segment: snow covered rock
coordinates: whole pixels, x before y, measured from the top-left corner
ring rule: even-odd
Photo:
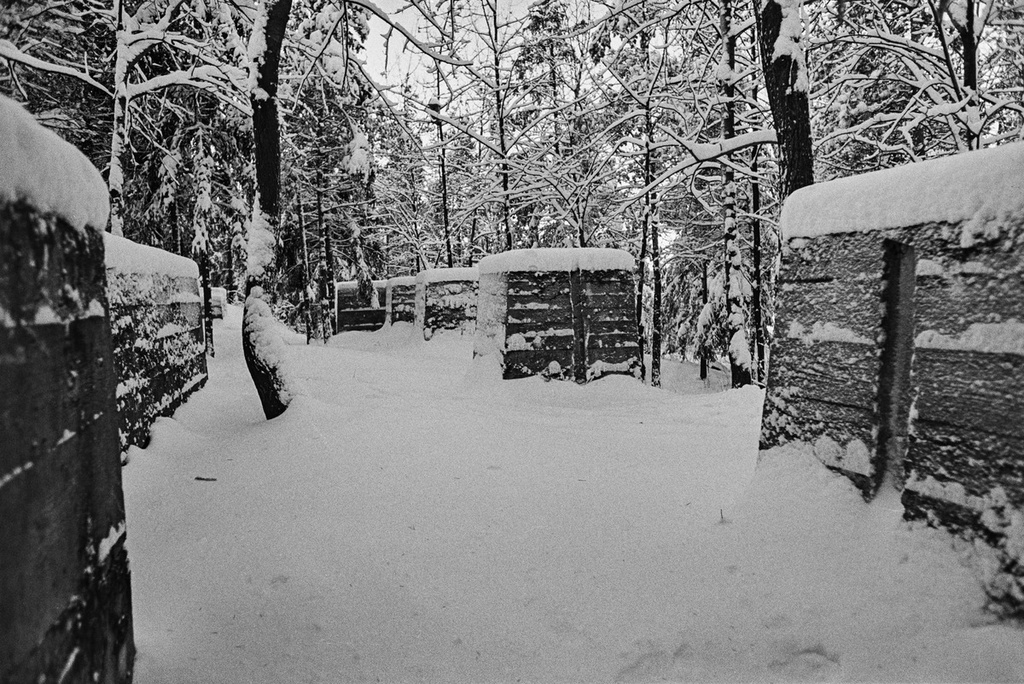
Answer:
[[[133,666],[134,646],[120,461],[118,453],[114,366],[107,302],[102,231],[106,224],[108,207],[105,185],[99,173],[78,150],[38,124],[18,105],[0,96],[0,444],[0,634],[0,681],[129,681]]]
[[[633,284],[634,258],[626,251],[586,247],[582,249],[539,249],[515,250],[484,258],[478,265],[481,274],[474,356],[495,355],[500,359],[504,378],[509,379],[538,375],[587,381],[609,373],[636,374],[639,367]]]
[[[791,442],[802,445],[830,467],[848,475],[870,498],[886,480],[901,490],[906,517],[941,525],[995,549],[1001,569],[987,585],[994,600],[1010,611],[1024,611],[1024,558],[1015,535],[1024,506],[1024,424],[1017,417],[1024,415],[1024,146],[1016,144],[821,184],[795,192],[783,208],[781,228],[788,239],[780,279],[781,291],[761,439],[763,449]]]
[[[107,274],[115,363],[118,379],[117,394],[122,452],[132,445],[144,447],[149,443],[149,430],[156,418],[170,415],[207,381],[207,372],[202,301],[198,266],[194,261],[160,249],[139,244],[104,232]]]

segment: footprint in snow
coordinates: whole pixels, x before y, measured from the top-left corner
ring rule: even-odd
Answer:
[[[841,674],[839,654],[829,653],[821,643],[802,648],[791,642],[780,646],[779,651],[774,659],[768,663],[768,668],[774,676],[784,678],[791,681],[807,681],[822,682],[836,680]]]

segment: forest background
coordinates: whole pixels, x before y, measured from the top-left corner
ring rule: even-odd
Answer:
[[[259,280],[276,315],[311,336],[328,337],[335,280],[357,280],[369,306],[373,280],[413,274],[424,268],[470,266],[487,254],[523,247],[616,247],[638,258],[637,308],[641,343],[651,356],[650,382],[658,385],[660,353],[732,361],[734,381],[763,381],[766,342],[770,339],[779,243],[777,219],[784,196],[809,183],[1020,140],[1024,123],[1024,3],[1020,0],[634,0],[594,1],[411,0],[386,6],[356,0],[13,0],[0,10],[0,93],[19,101],[43,124],[78,146],[103,171],[111,196],[110,232],[196,259],[208,283],[242,295],[261,241],[273,252]],[[279,185],[270,222],[258,203],[260,111],[273,104]],[[278,63],[267,40],[275,11],[284,28]]]

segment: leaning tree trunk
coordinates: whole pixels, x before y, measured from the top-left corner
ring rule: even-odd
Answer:
[[[246,362],[267,418],[274,418],[285,411],[291,398],[282,371],[282,341],[273,331],[274,317],[265,297],[266,274],[274,259],[274,237],[279,222],[280,168],[280,144],[276,97],[281,48],[292,0],[267,0],[264,34],[264,50],[258,65],[256,88],[251,97],[253,114],[256,199],[249,233],[247,274],[242,343]],[[258,44],[261,22],[259,17],[254,26],[254,43]]]
[[[803,0],[764,0],[760,11],[755,12],[761,57],[767,92],[783,163],[783,197],[787,196],[799,188],[813,184],[813,162],[809,111],[807,71],[798,35],[800,6]]]

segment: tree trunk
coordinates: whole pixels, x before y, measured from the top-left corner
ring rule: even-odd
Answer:
[[[229,243],[226,250],[224,266],[222,270],[222,284],[229,295],[236,290],[235,265],[235,243],[237,232],[233,226],[229,239]]]
[[[335,305],[336,301],[335,283],[336,279],[334,255],[330,229],[325,220],[322,202],[323,189],[322,184],[322,163],[317,169],[316,205],[317,213],[317,223],[321,234],[323,250],[323,272],[320,289],[321,299],[320,304],[322,321],[324,326],[325,342],[337,331],[337,326]]]
[[[757,177],[759,148],[755,146],[753,150],[751,187],[752,247],[753,276],[752,281],[752,310],[754,334],[754,361],[751,368],[752,381],[761,382],[766,379],[765,351],[765,339],[763,326],[762,291],[762,247],[761,224],[759,213],[761,208],[760,185]]]
[[[478,218],[476,214],[476,208],[474,208],[471,224],[468,243],[469,249],[467,253],[463,255],[464,259],[464,265],[469,268],[473,265],[475,245],[478,222]]]
[[[641,378],[646,379],[646,363],[645,359],[646,337],[644,326],[644,303],[643,298],[646,281],[646,260],[648,245],[649,213],[650,208],[646,197],[641,222],[641,232],[640,249],[638,259],[638,274],[635,304],[638,336],[638,353],[640,364]]]
[[[661,355],[662,346],[661,333],[661,306],[662,302],[660,262],[659,229],[656,218],[652,214],[650,226],[652,274],[652,318],[651,341],[651,387],[660,387]]]
[[[312,336],[311,303],[309,294],[310,286],[309,253],[304,221],[301,191],[297,187],[296,200],[298,226],[302,242],[303,258],[302,272],[303,306],[303,318],[307,345],[309,345]]]
[[[504,107],[505,99],[502,83],[499,47],[500,41],[497,2],[492,6],[493,14],[489,19],[493,20],[489,26],[489,30],[493,29],[491,36],[491,46],[493,50],[493,57],[492,66],[495,84],[494,96],[495,100],[495,114],[498,133],[498,143],[501,161],[499,174],[502,188],[502,221],[505,240],[505,250],[513,250],[514,242],[510,222],[510,200],[509,196],[510,182],[509,178],[511,169],[508,163],[508,154]]]
[[[966,139],[969,149],[973,150],[980,149],[981,139],[981,124],[978,93],[977,39],[975,33],[975,0],[967,0],[965,10],[965,24],[962,26],[956,25],[961,44],[963,64],[963,84],[968,96],[968,118],[966,130]]]
[[[445,141],[442,122],[438,117],[437,122],[438,133],[440,148],[440,176],[442,187],[442,209],[443,229],[445,241],[447,261],[448,268],[454,268],[454,261],[450,228],[448,190],[446,167],[446,158]]]
[[[242,340],[243,352],[266,417],[270,419],[280,415],[286,410],[291,397],[287,390],[281,367],[281,359],[268,354],[261,338],[275,334],[268,328],[273,323],[273,315],[264,297],[267,269],[273,260],[273,250],[267,248],[266,241],[272,242],[279,222],[280,206],[280,140],[276,98],[281,47],[293,0],[269,0],[266,10],[265,47],[257,74],[256,91],[251,94],[253,118],[257,202],[254,211],[254,224],[261,213],[268,226],[254,226],[250,237],[262,238],[259,245],[250,239]],[[270,236],[258,235],[258,231],[270,231]]]
[[[736,182],[730,156],[723,168],[724,286],[728,315],[727,331],[730,342],[729,353],[732,387],[740,387],[751,382],[751,365],[742,302],[741,255],[738,242],[738,226],[736,218]],[[731,0],[723,0],[721,6],[720,27],[729,74],[722,82],[725,110],[723,121],[723,136],[726,141],[735,137],[735,85],[733,79],[736,39],[732,29],[733,18]]]
[[[116,16],[116,45],[114,87],[113,119],[108,176],[108,191],[110,196],[109,231],[114,235],[123,236],[123,171],[122,158],[124,147],[125,128],[128,103],[126,95],[127,89],[127,46],[123,45],[124,17],[123,0],[115,0],[114,12]]]
[[[172,196],[167,218],[171,228],[171,242],[169,251],[175,254],[182,254],[181,243],[181,234],[179,222],[177,197],[176,193]]]
[[[193,255],[198,263],[202,288],[204,329],[206,345],[206,351],[210,357],[214,357],[215,353],[213,333],[213,320],[211,302],[210,261],[209,251],[204,251],[197,255]]]
[[[755,13],[759,40],[759,45],[767,92],[781,154],[784,174],[783,181],[783,196],[787,196],[801,187],[813,184],[813,159],[806,74],[801,72],[801,65],[788,53],[780,53],[776,58],[775,48],[782,26],[784,3],[789,11],[799,11],[799,0],[764,0],[763,7]]]
[[[702,312],[707,304],[709,299],[708,276],[708,263],[705,258],[702,262]],[[707,355],[702,348],[700,352],[700,380],[708,380],[708,362]]]

